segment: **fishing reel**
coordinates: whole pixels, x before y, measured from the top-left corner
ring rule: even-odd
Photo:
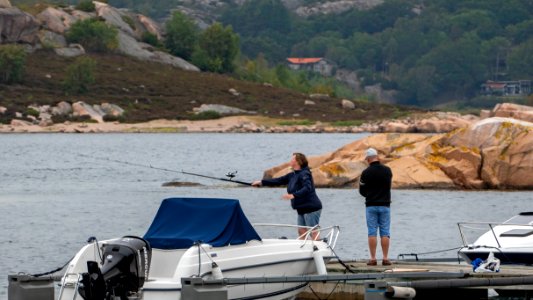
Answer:
[[[233,180],[232,179],[237,176],[235,175],[239,172],[237,170],[233,172],[228,172],[225,176],[229,178],[229,180]]]

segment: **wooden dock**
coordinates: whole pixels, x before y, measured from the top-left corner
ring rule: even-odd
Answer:
[[[431,263],[417,262],[395,261],[392,266],[367,266],[365,261],[360,262],[343,262],[356,274],[391,273],[418,274],[425,272],[432,275],[425,278],[415,277],[387,278],[369,281],[382,283],[386,286],[399,284],[404,286],[422,282],[441,286],[433,288],[416,289],[417,294],[416,299],[488,299],[488,293],[497,292],[500,296],[511,297],[515,299],[531,299],[533,295],[533,266],[514,266],[502,265],[498,273],[474,273],[471,265],[464,263]],[[365,281],[368,285],[369,280],[356,280],[337,282],[312,282],[308,288],[298,296],[299,300],[323,299],[334,300],[359,299],[363,300],[368,291],[368,286],[365,287]],[[341,274],[352,274],[347,272],[345,267],[338,263],[331,263],[327,265],[328,275]],[[455,279],[439,277],[439,273],[455,273],[464,273],[464,277]],[[515,278],[522,278],[529,284],[518,284]],[[467,287],[454,287],[445,285],[453,282],[456,286],[473,284]],[[508,279],[510,283],[502,286],[501,279]],[[480,283],[489,285],[475,285]]]

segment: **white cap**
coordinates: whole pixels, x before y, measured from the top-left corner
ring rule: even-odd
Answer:
[[[366,158],[374,156],[377,156],[378,154],[378,152],[373,148],[368,148],[366,151]]]

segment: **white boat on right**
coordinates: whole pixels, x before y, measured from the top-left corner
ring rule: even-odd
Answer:
[[[469,263],[478,258],[485,260],[491,251],[498,260],[499,258],[501,264],[512,264],[533,265],[533,212],[522,212],[502,223],[472,222],[464,222],[458,223],[460,233],[462,238],[463,246],[459,251],[459,255]],[[472,229],[479,229],[484,227],[487,231],[477,238],[472,244],[467,239],[465,231]]]

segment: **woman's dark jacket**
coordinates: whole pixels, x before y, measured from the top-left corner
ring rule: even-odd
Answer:
[[[291,201],[292,208],[296,210],[299,215],[310,213],[322,209],[322,204],[316,193],[312,176],[308,166],[300,170],[294,171],[278,178],[268,179],[262,179],[262,186],[272,186],[287,185],[287,192],[295,196]]]

